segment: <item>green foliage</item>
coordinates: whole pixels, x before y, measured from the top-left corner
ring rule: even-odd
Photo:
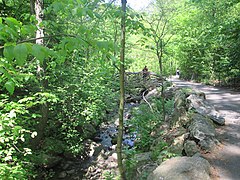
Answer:
[[[178,30],[174,38],[178,45],[176,45],[175,58],[180,66],[181,72],[181,77],[188,79],[194,79],[198,81],[209,81],[206,83],[211,83],[214,81],[223,82],[230,77],[234,78],[239,75],[239,71],[235,71],[232,69],[239,69],[239,63],[235,63],[238,58],[238,52],[235,47],[239,46],[238,41],[239,27],[235,27],[235,23],[239,22],[239,11],[235,11],[239,8],[239,3],[233,0],[229,1],[221,0],[216,3],[216,1],[211,0],[209,1],[198,1],[191,3],[185,3],[185,10],[182,10],[175,18],[174,26],[178,26]]]
[[[31,117],[26,105],[18,102],[9,101],[9,97],[2,95],[0,98],[0,146],[0,167],[1,171],[0,176],[1,179],[26,179],[31,171],[30,163],[28,158],[28,155],[32,153],[31,150],[26,143],[33,137],[34,137],[36,132],[31,131],[28,129],[24,128],[24,123],[28,124]],[[25,161],[29,164],[24,164]]]
[[[113,103],[117,104],[116,95],[118,88],[118,83],[115,76],[117,69],[113,66],[119,66],[119,52],[120,22],[121,12],[118,6],[98,0],[91,1],[83,0],[76,1],[70,0],[49,0],[44,3],[44,19],[40,26],[44,27],[45,41],[44,46],[34,44],[35,31],[37,30],[35,16],[30,14],[30,1],[25,0],[17,1],[0,1],[0,85],[1,89],[0,106],[0,179],[26,179],[35,175],[32,169],[33,163],[30,159],[28,154],[33,153],[33,157],[47,157],[58,154],[71,153],[77,154],[83,152],[83,140],[89,136],[84,131],[89,124],[96,128],[105,119],[106,111],[113,111]],[[239,20],[240,5],[238,1],[232,0],[220,0],[216,2],[212,0],[192,1],[183,0],[179,1],[167,1],[157,0],[154,8],[150,9],[148,14],[140,13],[129,10],[126,21],[127,36],[126,67],[133,71],[141,71],[146,64],[150,71],[159,72],[158,62],[156,56],[156,50],[163,44],[163,74],[167,75],[175,72],[175,68],[179,67],[183,78],[202,80],[206,83],[213,83],[217,78],[219,82],[237,83],[240,75],[239,50]],[[145,103],[135,110],[132,122],[133,131],[138,133],[137,149],[146,152],[153,140],[151,133],[162,123],[161,101],[155,98],[152,102],[153,113]],[[47,125],[44,131],[44,137],[39,145],[40,151],[30,151],[30,141],[37,136],[37,125],[42,118],[40,114],[44,104],[48,104]],[[166,144],[160,143],[155,152],[154,158],[160,154],[163,158],[174,156],[165,151]],[[169,115],[172,111],[173,101],[167,101],[165,105]],[[134,166],[134,162],[130,162],[129,167]],[[113,178],[110,173],[107,178]],[[156,44],[156,38],[160,43]]]
[[[14,91],[15,87],[15,85],[13,81],[7,81],[4,86],[5,86],[5,87],[10,94],[12,95]]]
[[[2,18],[0,25],[1,34],[0,39],[4,47],[0,65],[1,77],[0,85],[5,88],[12,96],[13,100],[20,99],[17,103],[22,104],[28,109],[22,118],[22,122],[21,127],[33,130],[37,130],[37,124],[42,117],[39,115],[41,111],[41,106],[47,103],[49,108],[47,127],[44,132],[45,137],[40,145],[41,151],[34,151],[33,156],[40,161],[33,161],[34,164],[43,164],[41,155],[45,156],[68,153],[77,154],[83,152],[83,145],[84,138],[88,138],[84,130],[86,125],[91,124],[95,127],[99,125],[104,118],[107,106],[113,103],[112,100],[115,96],[111,89],[117,89],[114,82],[116,78],[112,78],[115,71],[111,66],[110,57],[113,57],[113,51],[117,50],[117,44],[113,43],[111,34],[106,36],[108,29],[102,31],[107,27],[103,21],[98,19],[101,13],[104,13],[105,8],[100,1],[60,1],[56,1],[45,6],[46,20],[40,25],[45,27],[44,35],[61,33],[67,35],[54,36],[48,39],[48,47],[38,45],[29,43],[26,39],[33,37],[36,30],[35,21],[26,15],[27,20],[23,23],[15,18]],[[42,80],[46,80],[48,85],[42,88]],[[44,69],[39,69],[36,74],[36,68],[38,64]],[[29,145],[30,134],[25,144]],[[79,26],[75,25],[77,21],[81,21]],[[36,137],[36,132],[33,132],[32,137]],[[54,16],[56,16],[55,21],[51,21]],[[21,159],[17,159],[16,162],[21,162]],[[95,11],[98,6],[100,11]],[[32,122],[27,120],[32,118]],[[9,6],[13,6],[10,2]]]
[[[132,148],[134,149],[124,149],[124,151],[123,151],[127,158],[126,159],[125,165],[126,167],[126,174],[128,178],[135,177],[135,174],[137,163],[136,159],[133,157],[135,156],[137,152],[136,149]]]
[[[111,172],[112,171],[106,171],[103,175],[104,179],[107,180],[116,180],[120,179],[120,177],[116,177],[116,174]]]
[[[67,150],[75,154],[82,152],[83,148],[83,141],[85,137],[84,130],[84,125],[91,124],[95,127],[99,125],[102,121],[105,115],[106,109],[109,102],[110,104],[112,99],[110,79],[111,75],[111,68],[106,65],[102,67],[96,65],[92,62],[80,56],[79,52],[76,50],[70,59],[66,60],[65,64],[68,65],[62,67],[58,66],[58,70],[55,71],[55,76],[58,79],[51,79],[50,86],[56,86],[58,87],[52,90],[55,92],[59,99],[58,105],[54,108],[54,112],[58,112],[51,125],[50,129],[54,129],[59,126],[59,132],[56,132],[67,144],[66,152]]]
[[[28,52],[28,48],[27,50],[26,44],[20,44],[14,47],[14,51],[13,51],[15,56],[17,65],[21,66],[24,65],[27,58]]]
[[[151,158],[155,161],[158,161],[156,162],[160,163],[167,160],[168,159],[172,158],[173,157],[179,156],[181,154],[176,154],[169,151],[168,146],[169,148],[169,144],[164,141],[159,141],[152,149],[152,154]]]
[[[132,130],[133,132],[137,132],[137,140],[136,145],[137,149],[141,149],[143,151],[148,151],[152,143],[153,143],[154,137],[151,135],[153,131],[160,126],[163,120],[162,117],[162,103],[160,99],[153,99],[151,102],[154,111],[152,112],[148,105],[146,104],[142,104],[138,107],[134,109],[133,114],[133,118],[130,123],[133,128]],[[167,114],[171,114],[173,109],[173,100],[170,100],[165,103],[166,113]]]
[[[153,160],[157,161],[159,157],[159,156],[162,152],[164,150],[168,147],[168,144],[166,142],[162,141],[163,142],[159,142],[154,148],[152,154],[152,156],[151,156]]]
[[[163,159],[171,156],[171,154],[165,152],[166,148],[167,148],[168,144],[163,141],[160,141],[156,146],[152,147],[154,141],[155,141],[156,137],[153,132],[157,132],[157,136],[161,136],[162,131],[160,133],[158,129],[161,125],[163,121],[162,118],[162,104],[161,99],[153,98],[150,102],[152,106],[153,109],[153,113],[150,108],[147,104],[142,104],[138,107],[133,110],[133,118],[128,123],[130,124],[131,130],[131,131],[136,132],[137,132],[137,139],[135,143],[135,147],[132,149],[126,149],[125,148],[124,153],[127,157],[126,163],[125,161],[127,172],[127,177],[135,177],[136,169],[136,168],[138,164],[134,157],[137,152],[148,151],[149,151],[151,147],[152,154],[152,158],[155,160],[159,159],[159,158]],[[167,100],[169,101],[165,102],[166,114],[171,114],[173,110],[174,101],[172,100]]]

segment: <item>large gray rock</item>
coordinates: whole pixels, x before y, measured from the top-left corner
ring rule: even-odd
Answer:
[[[214,148],[217,143],[217,141],[215,137],[216,132],[212,122],[207,118],[199,114],[196,113],[192,115],[192,121],[189,127],[188,128],[190,133],[190,137],[197,139],[199,141],[198,143],[202,149],[209,151]]]
[[[60,165],[62,160],[64,160],[61,157],[48,154],[43,153],[41,154],[40,154],[34,157],[35,158],[31,160],[37,165],[45,168],[53,168]]]
[[[166,100],[171,99],[175,96],[176,91],[180,89],[179,88],[172,86],[173,87],[169,87],[165,90],[164,95],[165,99],[168,99]]]
[[[195,109],[196,113],[197,111],[198,113],[208,117],[214,122],[220,125],[224,125],[225,124],[225,120],[215,108],[211,105],[199,94],[191,94],[187,99],[190,104],[189,105],[189,109]]]
[[[186,138],[186,135],[184,134],[180,136],[175,138],[173,141],[174,142],[170,145],[169,150],[170,152],[176,154],[180,155],[182,154],[184,142]]]
[[[174,107],[177,112],[181,114],[185,113],[186,111],[186,101],[187,103],[186,98],[186,94],[182,91],[177,91],[174,98],[175,99],[174,103]]]
[[[85,139],[90,139],[95,137],[97,131],[94,125],[93,125],[89,123],[88,124],[80,125],[76,127],[76,129],[78,132],[83,134]]]
[[[184,126],[188,123],[188,119],[186,118],[185,117],[188,108],[187,107],[186,93],[185,92],[181,90],[177,90],[174,97],[174,110],[169,121],[171,127],[172,126]]]
[[[137,168],[136,173],[136,175],[134,179],[146,179],[149,174],[149,173],[154,172],[152,171],[158,167],[158,164],[156,163],[147,163],[149,164],[145,164]]]
[[[150,180],[210,180],[210,165],[208,161],[200,157],[176,157],[168,160],[164,162],[159,166],[149,175],[147,179]]]
[[[184,148],[186,155],[191,157],[192,156],[198,153],[200,153],[200,151],[195,141],[189,140],[187,140],[184,144]]]
[[[135,155],[134,157],[135,163],[136,161],[137,166],[140,166],[147,163],[152,162],[151,157],[151,152],[143,152],[145,153],[140,153]]]
[[[158,97],[159,98],[161,94],[161,91],[157,88],[153,88],[155,89],[149,90],[149,91],[145,96],[145,97],[147,100],[153,98],[154,97]]]

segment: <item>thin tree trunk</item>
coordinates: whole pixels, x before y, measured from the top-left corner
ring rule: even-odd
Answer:
[[[39,123],[37,127],[37,131],[38,135],[35,139],[34,144],[33,144],[35,148],[39,145],[44,136],[44,132],[46,128],[48,119],[48,112],[49,114],[48,103],[46,102],[44,102],[41,106],[40,110],[41,116]],[[35,0],[35,10],[37,23],[36,40],[36,44],[42,45],[43,47],[44,43],[44,33],[43,29],[40,25],[41,22],[42,24],[43,19],[43,0]],[[46,60],[43,61],[42,68],[39,60],[37,60],[37,73],[40,83],[40,87],[42,92],[43,92],[47,89],[48,85],[48,81],[47,80],[45,77],[45,73],[47,65]]]
[[[157,44],[157,55],[159,63],[160,72],[160,76],[163,77],[163,70],[162,61],[163,51],[163,47],[162,40],[160,40],[160,48],[158,42]],[[166,115],[165,104],[164,89],[164,80],[163,80],[161,88],[161,93],[162,105],[163,117],[164,122],[165,120]]]
[[[125,50],[125,25],[126,7],[126,0],[121,0],[122,4],[122,10],[123,12],[121,22],[121,43],[120,62],[121,60],[120,67],[120,96],[119,115],[119,124],[118,131],[117,148],[118,166],[118,167],[120,174],[122,180],[124,180],[126,179],[125,174],[125,172],[122,161],[122,149],[123,131],[123,123],[124,105],[124,68]]]
[[[43,18],[43,0],[35,0],[35,9],[37,24],[36,38],[39,38],[36,40],[36,44],[43,45],[44,41],[44,38],[43,40],[44,36],[43,29],[40,25],[41,22],[42,24]]]
[[[35,1],[34,0],[30,0],[30,11],[32,15],[35,14]]]

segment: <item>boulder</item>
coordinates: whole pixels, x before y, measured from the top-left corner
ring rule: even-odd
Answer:
[[[67,174],[64,170],[63,172],[60,172],[58,176],[59,179],[63,179],[66,178]]]
[[[174,126],[176,125],[181,126],[186,123],[185,122],[186,119],[181,117],[184,117],[187,111],[186,94],[181,90],[177,90],[179,91],[176,91],[174,98],[174,110],[169,121],[170,125],[170,126]]]
[[[192,156],[200,152],[200,151],[195,141],[189,140],[187,140],[184,144],[184,150],[187,156],[191,157]]]
[[[90,158],[92,156],[96,156],[97,155],[101,152],[104,147],[100,144],[98,143],[92,142],[90,146],[90,154],[89,152]]]
[[[180,88],[178,88],[173,86],[171,87],[166,88],[166,91],[165,89],[164,95],[165,99],[168,99],[166,100],[171,99],[175,96],[176,91]]]
[[[210,118],[211,120],[219,125],[223,125],[225,124],[225,120],[215,108],[210,104],[205,99],[201,94],[201,93],[197,94],[191,94],[187,99],[187,100],[189,103],[189,109],[196,109],[194,110],[200,114],[201,114]]]
[[[149,164],[145,164],[137,168],[136,179],[146,179],[149,174],[149,173],[154,172],[152,171],[158,167],[158,164],[156,163],[147,163]]]
[[[169,148],[169,151],[172,153],[180,155],[182,154],[184,141],[186,136],[185,134],[184,134],[180,136],[175,138],[173,142]]]
[[[147,179],[150,180],[210,180],[210,165],[208,161],[200,157],[176,157],[168,160],[164,162],[159,166],[149,175]]]
[[[209,152],[216,147],[217,144],[218,146],[219,142],[216,138],[208,138],[206,139],[205,139],[201,141],[198,142],[198,143],[201,148],[202,149],[208,152]]]
[[[37,165],[42,167],[50,169],[51,168],[53,168],[60,165],[61,164],[62,158],[59,156],[49,155],[51,154],[40,153],[42,154],[40,154],[36,156],[34,156],[33,162]]]
[[[89,123],[90,124],[86,124],[79,126],[76,127],[76,128],[79,133],[83,133],[84,135],[84,137],[85,139],[94,138],[97,132],[96,128],[91,124]]]
[[[149,152],[143,152],[145,153],[140,153],[135,155],[134,157],[135,163],[136,161],[137,166],[142,166],[140,165],[146,164],[153,161],[151,159],[151,154],[153,153]]]
[[[153,97],[158,97],[159,98],[161,94],[159,89],[157,88],[153,88],[155,89],[149,90],[149,91],[145,96],[145,97],[147,100],[152,98]]]
[[[185,93],[181,91],[177,91],[175,95],[174,107],[176,111],[180,113],[181,114],[182,114],[186,112],[186,95]]]
[[[192,121],[189,127],[188,128],[190,133],[190,137],[196,139],[197,139],[198,143],[202,149],[209,151],[215,147],[217,141],[215,137],[216,132],[212,122],[207,118],[197,113],[194,113],[192,116]]]

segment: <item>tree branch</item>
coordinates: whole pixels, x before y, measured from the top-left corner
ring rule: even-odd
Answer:
[[[67,34],[54,34],[56,35],[51,35],[37,38],[33,38],[20,41],[15,44],[21,44],[22,43],[34,41],[40,39],[44,39],[60,36],[66,36],[70,37],[79,38],[81,39],[91,46],[93,45],[91,44],[87,41],[86,40],[79,37],[75,35]],[[3,49],[4,47],[5,46],[0,46],[0,49]]]
[[[142,95],[143,99],[149,106],[151,110],[151,112],[154,112],[152,107],[150,103],[149,103],[145,97],[145,92],[146,94],[147,90],[145,90]]]

